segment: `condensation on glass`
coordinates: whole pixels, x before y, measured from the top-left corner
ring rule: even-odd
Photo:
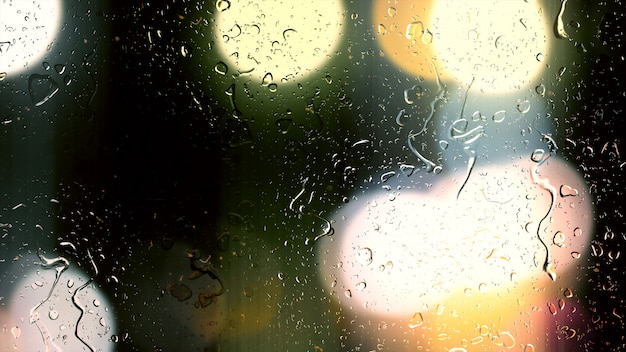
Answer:
[[[621,118],[626,95],[623,82],[625,5],[616,0],[591,3],[573,0],[449,1],[235,0],[128,2],[113,0],[31,2],[7,0],[0,3],[0,330],[2,350],[63,351],[445,351],[620,351],[624,349],[624,216]]]

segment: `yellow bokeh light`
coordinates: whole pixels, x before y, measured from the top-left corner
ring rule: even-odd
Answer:
[[[392,5],[378,2],[373,13],[379,44],[387,57],[405,72],[434,80],[438,74],[444,79],[451,78],[462,84],[468,84],[485,93],[502,93],[523,88],[539,75],[548,50],[549,27],[538,4],[521,1],[463,1],[398,2]]]
[[[266,84],[289,81],[310,73],[332,56],[339,40],[341,25],[344,17],[342,5],[339,0],[299,1],[257,0],[253,1],[218,1],[217,32],[219,38],[217,42],[228,68],[232,67],[241,75],[250,75],[254,79]]]

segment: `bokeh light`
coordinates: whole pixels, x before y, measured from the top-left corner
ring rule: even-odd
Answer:
[[[332,56],[340,38],[340,33],[344,15],[341,2],[337,0],[309,1],[299,1],[287,2],[275,0],[259,0],[255,1],[217,1],[218,12],[217,21],[218,44],[227,66],[236,68],[236,75],[249,75],[265,84],[289,81],[312,72]]]
[[[44,1],[40,2],[27,0],[10,0],[0,3],[0,80],[7,76],[12,75],[26,69],[33,63],[37,63],[50,49],[60,29],[61,2],[57,0]]]

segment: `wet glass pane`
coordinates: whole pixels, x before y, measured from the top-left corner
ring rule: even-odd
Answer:
[[[3,0],[0,9],[0,349],[8,351],[524,351],[624,351],[625,262],[621,252],[626,240],[622,116],[626,105],[624,31],[626,27],[626,7],[621,1],[543,0],[376,1],[336,0],[41,1]]]

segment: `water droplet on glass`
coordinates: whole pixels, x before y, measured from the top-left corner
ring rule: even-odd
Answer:
[[[563,247],[565,244],[565,242],[566,238],[564,233],[560,231],[557,231],[554,236],[553,239],[553,243],[559,247]]]
[[[455,348],[451,348],[448,352],[466,352],[468,351],[464,348],[460,347],[453,347]]]
[[[49,70],[51,66],[47,61],[44,61],[42,64],[43,69],[45,70]]]
[[[545,152],[543,149],[536,149],[532,152],[531,157],[531,159],[532,161],[537,163],[541,161],[543,159]]]
[[[436,314],[440,316],[441,315],[445,312],[446,308],[446,306],[442,304],[438,304],[436,307]]]
[[[0,72],[0,81],[4,80],[7,76],[7,73],[5,72]]]
[[[549,303],[547,304],[549,312],[553,315],[556,315],[558,311],[556,305],[553,303]]]
[[[535,348],[533,344],[526,344],[524,347],[523,352],[535,352]]]
[[[262,85],[266,86],[273,82],[273,77],[272,73],[269,72],[265,74],[262,80]]]
[[[71,279],[70,278],[67,282],[67,286],[68,288],[72,288],[74,285],[74,281]]]
[[[543,53],[539,53],[537,54],[536,55],[536,59],[538,62],[542,62],[543,61],[545,56],[544,55]]]
[[[576,237],[581,235],[582,234],[582,230],[578,227],[576,227],[573,231],[573,235]]]
[[[386,182],[396,174],[394,171],[390,171],[383,174],[382,174],[380,178],[382,183],[384,183]]]
[[[277,84],[275,83],[271,83],[268,85],[268,89],[271,93],[275,93],[277,90]]]
[[[410,319],[408,324],[409,328],[413,329],[422,325],[424,321],[423,318],[422,314],[420,312],[416,312]]]
[[[571,255],[573,259],[579,259],[581,256],[580,252],[574,251],[570,253],[572,254]]]
[[[524,101],[519,101],[517,105],[517,110],[522,113],[526,113],[530,110],[531,106],[530,102],[527,100],[522,100]]]
[[[400,165],[400,170],[406,177],[411,176],[415,170],[415,166],[411,165],[404,164]]]
[[[51,310],[48,315],[51,320],[54,320],[58,319],[59,315],[59,312],[55,310]]]
[[[395,17],[397,14],[397,9],[394,7],[389,7],[387,11],[388,15],[392,17]]]
[[[290,119],[280,119],[276,121],[276,126],[278,127],[281,134],[287,134],[289,130],[289,129],[292,125],[292,120]]]
[[[560,189],[560,193],[561,197],[576,196],[578,195],[578,191],[570,186],[568,185],[561,185]]]
[[[449,144],[446,140],[440,140],[439,142],[439,146],[442,150],[446,150],[448,148]]]
[[[358,13],[353,13],[352,12],[351,17],[352,20],[356,20],[358,17]]]
[[[188,47],[184,45],[181,45],[180,50],[181,55],[184,57],[188,57],[190,55],[190,51]]]
[[[466,288],[465,290],[464,288],[464,292],[465,296],[469,296],[468,297],[472,296],[473,292],[474,291],[470,288]]]
[[[372,256],[373,256],[372,251],[370,248],[365,247],[358,250],[357,255],[357,260],[363,265],[369,265],[371,264],[373,259]]]
[[[535,87],[535,91],[538,92],[536,93],[543,97],[544,95],[545,97],[546,89],[546,88],[544,84],[540,84]]]
[[[355,289],[358,291],[363,291],[366,287],[366,283],[364,281],[360,281],[362,282],[359,282],[355,285]]]
[[[378,34],[383,35],[385,35],[387,32],[387,28],[382,24],[380,24],[377,26]]]
[[[62,64],[56,64],[54,67],[56,72],[61,75],[62,74],[64,73],[66,69],[66,65]]]
[[[494,122],[499,123],[505,120],[506,116],[506,111],[502,110],[495,112],[492,117],[492,119]]]
[[[510,349],[514,347],[515,345],[515,339],[511,333],[506,331],[499,333],[499,337],[503,347]]]
[[[333,81],[332,76],[331,77],[328,73],[327,75],[325,75],[324,79],[327,84],[332,84]]]
[[[479,286],[479,292],[482,293],[486,293],[487,289],[487,285],[484,283],[480,283]]]
[[[484,119],[480,111],[475,111],[472,115],[472,121],[477,122],[475,121],[480,121]]]
[[[352,293],[350,289],[348,289],[344,291],[344,293],[347,298],[351,298],[352,297]]]
[[[217,10],[221,11],[225,11],[229,9],[231,5],[229,1],[227,0],[217,0],[216,2],[216,6]]]
[[[220,61],[215,65],[214,70],[216,72],[219,74],[224,75],[228,72],[228,67],[224,62]]]
[[[483,336],[479,336],[472,338],[470,342],[472,345],[476,345],[482,343],[484,340]]]
[[[570,298],[573,297],[573,292],[570,288],[566,288],[564,291],[564,295],[566,298]]]
[[[40,106],[47,102],[51,98],[59,91],[59,87],[57,83],[52,79],[50,75],[44,75],[34,74],[29,77],[28,83],[29,89],[29,93],[32,101],[35,106]]]
[[[15,326],[16,327],[11,328],[11,332],[14,338],[16,339],[20,337],[21,333],[21,329],[19,327]]]

